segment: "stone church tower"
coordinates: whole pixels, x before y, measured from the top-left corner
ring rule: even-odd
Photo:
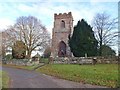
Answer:
[[[70,50],[70,48],[68,44],[69,34],[71,37],[71,35],[73,31],[73,19],[72,14],[70,11],[67,15],[67,13],[62,13],[64,14],[59,13],[58,15],[56,14],[54,14],[54,25],[52,33],[52,46],[51,51],[52,49],[51,53],[51,56],[54,57],[70,57],[72,54]]]

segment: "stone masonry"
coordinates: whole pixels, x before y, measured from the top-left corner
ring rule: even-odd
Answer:
[[[52,40],[51,55],[53,57],[70,57],[72,54],[70,50],[70,48],[68,44],[69,34],[71,37],[73,30],[73,19],[72,14],[70,11],[67,15],[67,13],[62,13],[64,14],[59,13],[58,15],[56,14],[54,14],[54,26],[52,32]]]

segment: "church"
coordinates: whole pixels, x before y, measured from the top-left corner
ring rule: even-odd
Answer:
[[[51,56],[54,57],[71,57],[72,55],[72,51],[71,53],[70,48],[68,42],[69,38],[68,37],[72,35],[73,31],[73,20],[72,13],[70,12],[68,13],[64,13],[54,14],[54,25],[52,31],[52,39],[51,52]]]

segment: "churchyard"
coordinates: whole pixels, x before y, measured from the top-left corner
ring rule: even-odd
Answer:
[[[30,70],[35,70],[37,72],[43,73],[49,75],[59,78],[68,80],[77,82],[90,84],[95,85],[105,86],[113,88],[118,87],[119,77],[118,64],[116,63],[111,64],[109,63],[96,63],[95,65],[93,64],[78,64],[74,63],[70,64],[64,63],[46,63],[45,65],[39,68],[35,69],[35,68],[39,66],[41,64],[35,65],[25,65],[27,66],[23,65],[6,64],[3,64],[3,66],[5,66],[15,68]],[[45,60],[45,62],[48,62],[47,58],[45,59],[43,59],[42,62]]]
[[[64,13],[54,14],[54,23],[52,33],[52,38],[50,41],[50,37],[48,33],[49,32],[42,32],[48,30],[45,30],[40,22],[38,22],[36,17],[31,17],[31,16],[20,18],[19,16],[18,20],[23,21],[25,21],[26,25],[27,25],[25,29],[25,30],[20,27],[20,30],[16,32],[20,32],[18,40],[14,41],[15,37],[12,36],[15,32],[11,32],[10,30],[3,32],[3,40],[7,38],[9,39],[9,37],[4,37],[8,33],[9,33],[14,42],[12,45],[12,53],[10,57],[6,58],[6,55],[5,48],[3,48],[3,53],[2,53],[4,57],[2,61],[3,65],[3,66],[21,69],[32,70],[59,78],[77,82],[86,84],[90,84],[95,85],[104,86],[112,88],[116,88],[119,87],[120,83],[119,78],[119,68],[118,62],[120,57],[116,56],[116,52],[108,45],[104,43],[105,41],[99,37],[101,41],[97,40],[91,26],[88,24],[86,20],[82,19],[78,21],[77,25],[73,26],[73,19],[72,12],[67,12],[69,13]],[[43,54],[41,57],[38,52],[35,56],[31,56],[32,52],[36,51],[38,48],[38,51],[43,53]],[[33,28],[36,23],[36,31],[34,31],[34,28],[30,29],[31,27],[29,23],[33,23]],[[6,78],[3,85],[6,85],[6,81],[8,83],[7,78]],[[102,13],[99,15],[106,16],[106,14]],[[5,43],[9,42],[7,41],[3,43],[3,47]],[[18,27],[13,27],[17,30]],[[33,33],[26,33],[28,32],[35,32]],[[7,74],[3,72],[4,76]],[[31,22],[29,21],[35,21],[37,22]],[[27,38],[26,37],[26,36],[31,36]],[[38,29],[38,28],[42,28],[43,29]],[[27,30],[29,31],[24,31]]]

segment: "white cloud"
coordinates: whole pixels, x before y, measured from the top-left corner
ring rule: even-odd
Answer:
[[[34,8],[30,6],[23,4],[19,4],[17,7],[17,9],[23,12],[30,12],[34,10]]]
[[[62,13],[66,12],[66,13],[70,11],[72,12],[74,20],[74,25],[76,25],[78,20],[81,20],[83,17],[90,25],[92,20],[96,12],[99,12],[103,10],[108,10],[105,8],[110,8],[108,7],[104,7],[103,5],[99,5],[99,3],[93,3],[89,4],[92,6],[87,6],[88,3],[72,3],[68,2],[70,3],[61,3],[63,4],[58,3],[54,3],[49,0],[47,1],[49,2],[46,2],[30,3],[30,6],[29,3],[13,3],[9,6],[8,5],[4,5],[3,8],[6,8],[7,7],[8,16],[10,16],[11,13],[11,17],[15,17],[13,18],[15,19],[20,16],[23,15],[21,16],[27,15],[31,15],[35,16],[42,21],[42,23],[46,26],[48,30],[52,30],[54,17],[54,13]],[[3,25],[4,27],[8,24],[6,22],[5,26],[3,23],[2,27]],[[11,20],[6,20],[7,22],[10,21]],[[10,22],[8,23],[9,25],[10,23]],[[4,12],[6,11],[1,11]],[[92,3],[92,0],[91,1]]]
[[[52,39],[52,30],[53,26],[52,25],[48,25],[50,26],[47,26],[47,29],[51,36]]]
[[[68,0],[70,1],[66,0],[6,0],[4,1],[0,1],[1,2],[88,2],[90,0]]]
[[[118,46],[117,45],[115,46],[111,46],[112,49],[115,50],[117,57],[118,55]]]
[[[5,28],[6,30],[9,25],[13,25],[14,22],[12,20],[3,18],[4,19],[0,19],[0,31],[3,31]]]
[[[119,2],[119,0],[90,0],[90,2]]]
[[[88,1],[95,2],[118,2],[120,0],[68,0],[70,1],[66,0],[7,0],[3,1],[4,0],[0,1],[1,2],[90,2]]]

